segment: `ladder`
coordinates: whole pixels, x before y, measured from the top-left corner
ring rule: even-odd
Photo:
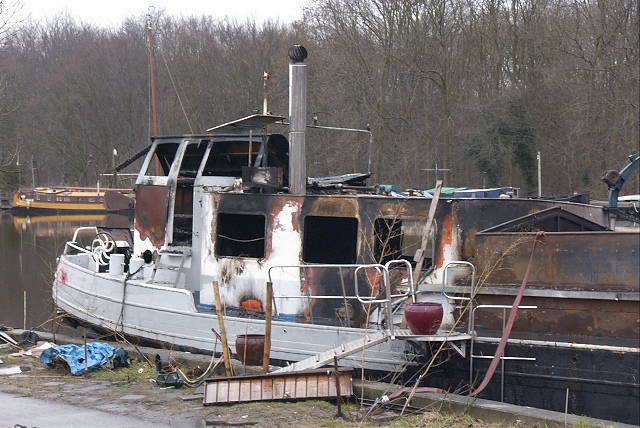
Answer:
[[[158,254],[158,257],[154,265],[153,272],[151,277],[151,281],[155,280],[156,273],[158,269],[168,270],[175,271],[176,275],[173,284],[174,288],[178,285],[184,266],[186,260],[191,254],[191,250],[188,248],[178,252],[163,252]],[[161,263],[161,260],[168,257],[181,257],[180,264],[176,266],[172,264]]]
[[[385,330],[381,330],[374,333],[367,334],[363,337],[341,345],[337,347],[320,353],[311,357],[292,364],[274,371],[273,373],[291,372],[318,368],[334,361],[334,357],[342,358],[348,356],[357,352],[387,341],[390,337],[389,333]]]

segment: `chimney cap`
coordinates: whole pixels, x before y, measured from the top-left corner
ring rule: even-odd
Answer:
[[[307,57],[307,49],[302,46],[298,44],[296,44],[290,48],[288,52],[289,57],[293,63],[297,63],[304,62],[304,61]]]

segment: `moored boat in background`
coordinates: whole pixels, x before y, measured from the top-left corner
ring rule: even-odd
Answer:
[[[60,257],[53,284],[53,300],[62,315],[81,324],[177,349],[221,353],[225,350],[211,329],[223,324],[230,344],[241,335],[264,334],[270,318],[270,363],[282,365],[281,371],[316,368],[340,359],[340,364],[370,372],[393,372],[451,392],[629,423],[638,423],[640,228],[619,229],[608,207],[564,201],[510,197],[443,197],[439,182],[431,198],[380,191],[380,186],[367,186],[368,173],[309,180],[305,165],[306,115],[306,49],[296,45],[289,51],[291,84],[288,136],[266,130],[285,124],[284,118],[261,113],[212,128],[199,135],[155,136],[137,178],[134,228],[79,227]],[[430,302],[442,305],[442,321],[433,335],[406,328],[404,309],[413,302]]]
[[[4,210],[6,209],[10,209],[11,207],[11,203],[12,197],[7,195],[0,195],[0,209]]]
[[[118,212],[133,211],[135,201],[133,189],[109,189],[74,187],[37,187],[32,190],[15,192],[12,198],[11,205],[12,211],[19,214],[36,213],[67,212]]]

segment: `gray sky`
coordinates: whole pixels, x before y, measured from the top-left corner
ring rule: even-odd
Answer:
[[[243,22],[248,18],[254,18],[259,22],[270,18],[284,23],[294,21],[302,18],[302,8],[307,0],[100,0],[5,0],[6,3],[16,2],[22,6],[18,19],[25,19],[29,17],[34,20],[45,21],[52,18],[60,13],[67,13],[78,21],[82,21],[101,26],[119,26],[124,19],[132,16],[136,17],[148,13],[150,5],[157,10],[164,9],[170,15],[180,17],[210,15],[216,18],[228,17]]]

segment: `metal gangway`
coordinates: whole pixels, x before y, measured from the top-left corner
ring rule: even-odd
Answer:
[[[415,291],[411,264],[406,260],[393,260],[383,265],[379,264],[335,265],[300,265],[272,266],[269,270],[269,281],[272,282],[272,270],[279,269],[337,268],[340,273],[345,269],[354,269],[355,295],[347,297],[344,276],[340,274],[342,290],[342,296],[322,296],[306,294],[298,296],[279,296],[283,298],[329,299],[342,299],[345,305],[350,299],[354,299],[363,304],[378,305],[384,314],[377,317],[377,329],[363,329],[363,335],[359,338],[350,342],[341,344],[331,349],[319,353],[313,356],[277,370],[275,372],[290,372],[318,368],[334,361],[334,358],[340,359],[387,341],[388,340],[404,340],[418,342],[446,343],[462,356],[466,357],[466,343],[472,339],[473,313],[473,298],[475,275],[475,268],[471,263],[462,261],[448,263],[445,267],[442,288],[439,292],[447,299],[455,303],[460,308],[465,308],[467,321],[466,331],[459,331],[454,328],[438,332],[432,335],[419,335],[412,333],[410,329],[397,327],[393,321],[393,316],[407,300],[415,301],[421,292]],[[471,284],[463,295],[458,295],[447,293],[446,285],[447,273],[452,267],[463,265],[471,270]],[[360,286],[357,273],[364,269],[373,269],[381,275],[384,289],[384,297],[363,295],[360,291]],[[392,294],[389,269],[396,266],[404,266],[407,272],[406,277],[406,291],[398,294]],[[274,296],[273,306],[277,314],[277,303]]]

